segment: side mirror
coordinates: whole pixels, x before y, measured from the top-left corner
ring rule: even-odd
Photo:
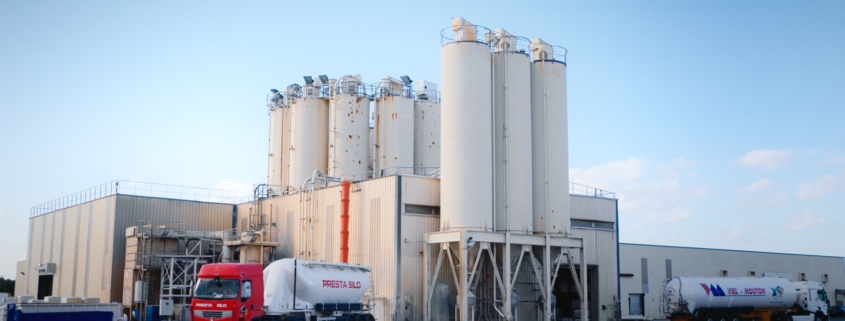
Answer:
[[[252,293],[252,290],[251,281],[243,281],[242,286],[241,297],[241,301],[244,302],[251,297]]]

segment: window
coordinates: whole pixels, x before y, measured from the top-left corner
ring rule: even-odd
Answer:
[[[728,275],[728,271],[726,270],[721,270],[720,272],[720,276],[723,277],[727,277]]]
[[[216,278],[214,279],[200,279],[196,286],[194,297],[208,299],[232,299],[238,297],[239,284],[239,280],[235,279],[222,279]]]
[[[749,277],[756,277],[756,272],[754,271],[749,271],[748,273]]]
[[[827,283],[828,281],[828,274],[822,274],[821,282],[823,283]]]
[[[412,214],[435,215],[440,215],[440,207],[419,205],[405,204],[405,214]]]
[[[819,290],[817,295],[819,300],[825,302],[827,302],[827,298],[826,293],[823,289],[821,290]]]
[[[807,281],[806,276],[806,274],[804,273],[800,273],[799,276],[800,276],[799,280],[802,281]]]
[[[589,220],[571,219],[571,227],[578,228],[601,229],[614,230],[614,223],[610,222],[595,221]]]
[[[643,315],[644,307],[644,294],[629,294],[628,302],[629,304],[629,315]]]

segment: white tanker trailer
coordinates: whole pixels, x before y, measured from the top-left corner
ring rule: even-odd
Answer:
[[[807,281],[794,282],[781,278],[710,278],[676,277],[667,283],[663,295],[663,303],[664,311],[670,320],[733,321],[746,321],[750,320],[767,321],[827,321],[829,303],[825,290],[819,283]]]
[[[191,307],[192,313],[192,321],[331,321],[375,321],[364,304],[364,296],[370,285],[368,273],[370,268],[351,264],[304,261],[296,259],[283,259],[272,263],[262,270],[262,264],[219,263],[203,265],[199,272]]]

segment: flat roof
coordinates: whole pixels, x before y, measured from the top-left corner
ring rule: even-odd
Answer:
[[[841,259],[845,259],[845,257],[837,256],[818,255],[808,254],[799,254],[791,253],[773,252],[744,250],[709,248],[694,247],[678,246],[660,245],[650,244],[628,243],[621,242],[618,244],[623,245],[648,246],[655,247],[669,248],[688,249],[703,250],[726,251],[730,252],[751,253],[771,254],[782,255],[807,256],[814,257],[837,258]]]

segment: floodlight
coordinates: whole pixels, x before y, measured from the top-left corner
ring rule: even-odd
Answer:
[[[311,85],[313,82],[313,78],[310,76],[305,76],[303,77],[306,85]]]
[[[405,86],[410,86],[413,81],[411,80],[409,76],[405,75],[400,77],[403,82]]]
[[[321,83],[326,84],[327,84],[329,79],[328,78],[326,75],[319,75],[318,77],[321,82]]]
[[[279,92],[277,89],[270,89],[270,92],[273,94],[275,94]]]

